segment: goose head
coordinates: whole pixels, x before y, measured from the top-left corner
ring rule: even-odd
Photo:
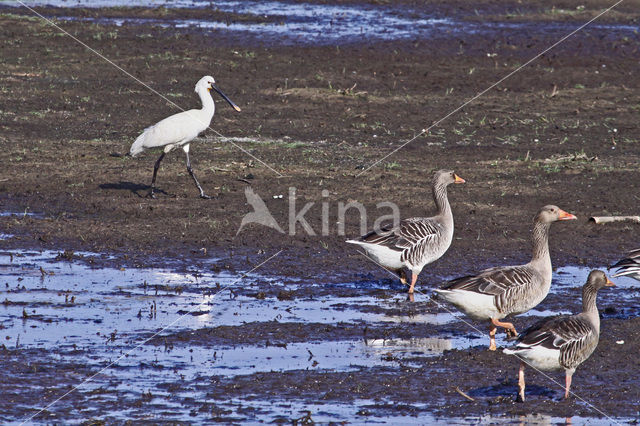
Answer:
[[[585,288],[589,288],[595,291],[597,291],[605,287],[614,287],[615,285],[606,275],[603,271],[599,270],[592,270],[590,273],[584,286]]]
[[[465,180],[461,178],[457,175],[451,170],[440,170],[435,173],[434,178],[434,185],[442,185],[446,186],[453,183],[458,184],[465,183]]]
[[[570,220],[574,220],[578,218],[574,215],[565,211],[554,205],[547,205],[540,209],[535,218],[533,222],[548,223],[557,221]]]

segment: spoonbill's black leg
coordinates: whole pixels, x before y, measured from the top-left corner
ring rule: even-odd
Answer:
[[[190,162],[189,153],[189,148],[187,144],[183,149],[184,149],[186,156],[186,163],[187,169],[189,173],[193,179],[197,187],[200,192],[200,197],[204,199],[210,199],[211,197],[205,194],[194,173],[191,166]]]
[[[165,152],[163,152],[160,156],[156,162],[154,166],[154,170],[152,179],[151,188],[149,193],[149,197],[154,198],[155,198],[155,194],[154,194],[156,178],[157,174],[160,164],[164,157],[165,156]]]

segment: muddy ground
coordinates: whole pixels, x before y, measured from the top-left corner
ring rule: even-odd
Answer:
[[[87,251],[114,255],[94,263],[129,267],[169,265],[178,269],[203,267],[209,258],[219,258],[213,269],[246,271],[279,251],[259,272],[298,282],[338,282],[388,279],[384,273],[343,242],[361,233],[355,209],[345,216],[343,236],[338,225],[338,202],[359,201],[369,212],[368,226],[389,210],[376,210],[376,203],[389,200],[399,206],[402,217],[426,215],[433,210],[429,185],[434,169],[451,168],[468,182],[449,189],[456,224],[455,239],[446,256],[425,269],[417,285],[426,290],[448,278],[493,265],[527,261],[532,217],[539,207],[552,203],[578,216],[579,221],[557,224],[552,228],[551,249],[554,264],[603,267],[638,245],[638,224],[623,223],[598,226],[586,220],[593,215],[636,215],[640,209],[640,147],[637,131],[640,104],[638,68],[640,41],[637,34],[623,35],[586,29],[569,39],[378,164],[368,167],[559,39],[566,31],[538,31],[498,28],[490,35],[437,34],[429,40],[345,44],[338,46],[281,46],[270,40],[240,39],[220,31],[208,33],[148,26],[123,26],[63,21],[62,27],[185,109],[200,105],[192,86],[203,75],[212,74],[223,91],[243,109],[238,114],[217,97],[213,127],[191,149],[192,162],[203,188],[215,199],[199,200],[180,151],[168,154],[158,175],[158,199],[146,198],[157,151],[134,159],[123,156],[141,129],[178,110],[28,11],[0,8],[0,144],[0,210],[22,215],[0,216],[0,232],[14,236],[0,241],[3,251],[21,248]],[[601,416],[580,402],[556,403],[544,391],[524,407],[499,396],[468,402],[451,388],[462,375],[468,388],[479,389],[513,377],[503,358],[478,347],[468,351],[449,351],[416,369],[367,370],[357,373],[260,374],[227,381],[218,378],[196,384],[235,395],[251,392],[342,400],[363,390],[370,399],[392,391],[397,406],[372,407],[370,412],[399,410],[413,415],[412,402],[430,400],[438,415],[547,413],[556,416]],[[619,380],[637,373],[637,319],[611,319],[597,353],[581,369],[576,389],[598,401],[605,412],[624,417],[637,416],[638,383],[627,383],[621,397]],[[518,9],[489,3],[482,10],[494,20],[579,22],[609,4],[592,0],[584,12],[551,14],[543,4]],[[259,194],[286,234],[253,223],[238,231],[243,216],[252,211],[244,194],[247,187]],[[308,202],[315,202],[305,217],[317,235],[310,235],[299,225],[289,233],[288,193],[296,187],[296,213]],[[467,3],[438,5],[440,13],[456,13],[470,21],[479,19]],[[631,9],[621,9],[606,21],[638,25]],[[2,362],[19,365],[30,353],[6,350]],[[329,205],[329,235],[321,235],[323,201]],[[321,341],[327,332],[310,329],[302,338]],[[611,345],[622,334],[629,345]],[[498,370],[487,383],[487,370]],[[121,10],[103,12],[117,17]]]

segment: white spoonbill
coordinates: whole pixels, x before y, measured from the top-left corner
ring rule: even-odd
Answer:
[[[214,78],[210,76],[204,76],[196,84],[195,91],[200,97],[202,104],[202,108],[185,111],[172,115],[145,129],[132,145],[130,149],[130,155],[135,157],[146,149],[164,147],[164,150],[154,165],[154,169],[149,196],[155,198],[154,194],[156,177],[160,164],[166,154],[175,148],[181,147],[186,155],[186,164],[188,172],[193,179],[200,193],[200,197],[205,199],[212,198],[205,194],[192,169],[189,157],[189,147],[191,141],[208,128],[215,112],[215,105],[210,93],[211,88],[217,92],[237,111],[242,110],[234,103],[216,86]]]

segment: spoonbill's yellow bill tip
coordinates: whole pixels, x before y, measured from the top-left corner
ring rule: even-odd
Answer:
[[[237,106],[234,106],[234,109],[239,112],[241,112],[241,108]]]

